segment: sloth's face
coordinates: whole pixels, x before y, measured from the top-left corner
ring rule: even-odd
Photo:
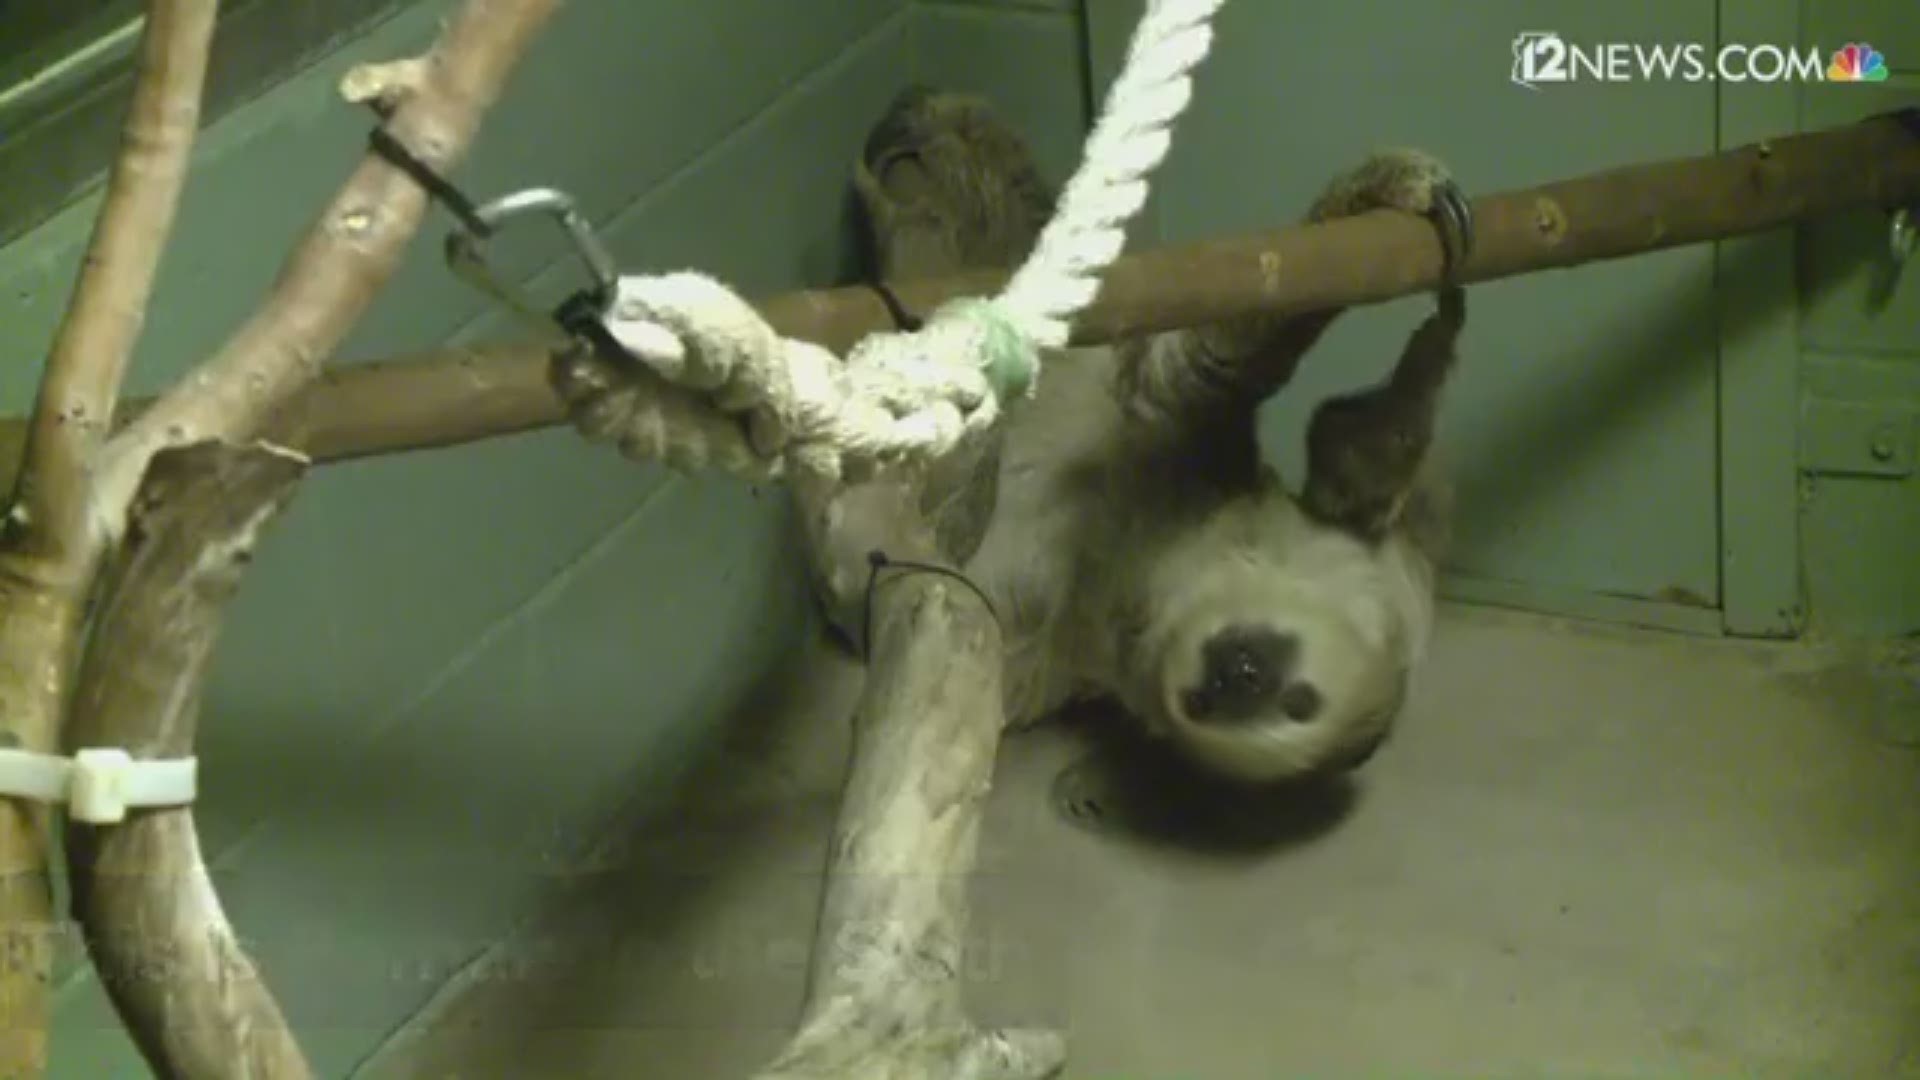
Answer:
[[[1373,592],[1352,579],[1365,558],[1357,546],[1344,562],[1335,536],[1315,549],[1235,545],[1206,552],[1187,551],[1180,575],[1162,576],[1155,616],[1144,638],[1142,702],[1158,728],[1204,768],[1238,780],[1263,783],[1350,771],[1367,762],[1387,739],[1406,685],[1392,620]]]

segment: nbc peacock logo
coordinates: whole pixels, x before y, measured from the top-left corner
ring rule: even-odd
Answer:
[[[1879,82],[1888,79],[1888,67],[1882,54],[1866,43],[1850,43],[1835,52],[1826,72],[1826,80],[1836,82]]]

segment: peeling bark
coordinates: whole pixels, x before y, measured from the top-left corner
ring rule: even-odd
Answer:
[[[162,451],[153,458],[129,517],[128,537],[118,553],[112,586],[78,677],[67,748],[120,747],[137,760],[193,756],[202,686],[227,606],[236,593],[263,531],[291,500],[308,464],[303,457],[277,448],[204,443]],[[126,821],[100,828],[72,822],[67,831],[73,910],[105,987],[156,1076],[167,1078],[307,1078],[312,1071],[225,916],[199,850],[191,807],[130,811]]]
[[[871,669],[855,716],[852,763],[836,829],[810,973],[807,1004],[797,1036],[758,1080],[1033,1080],[1056,1075],[1065,1062],[1064,1039],[1053,1031],[979,1029],[966,1016],[962,978],[970,880],[1004,720],[1001,698],[1002,646],[999,628],[983,600],[958,579],[925,571],[886,570],[876,585]],[[885,549],[894,557],[941,564],[923,522],[903,520]]]
[[[389,114],[425,86],[429,72],[429,64],[425,58],[408,58],[396,61],[359,65],[349,70],[339,84],[340,95],[350,103],[367,105],[380,115]]]

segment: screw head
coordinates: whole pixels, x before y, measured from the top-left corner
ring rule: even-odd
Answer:
[[[1885,430],[1876,432],[1871,438],[1869,444],[1869,454],[1876,461],[1884,463],[1892,460],[1895,454],[1896,448],[1892,433]]]

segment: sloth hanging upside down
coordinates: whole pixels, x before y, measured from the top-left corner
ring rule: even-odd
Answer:
[[[1077,700],[1107,699],[1208,773],[1252,783],[1312,778],[1359,768],[1386,740],[1425,648],[1433,617],[1436,565],[1445,534],[1445,493],[1428,459],[1437,409],[1464,320],[1464,293],[1450,285],[1382,384],[1320,403],[1309,424],[1307,481],[1296,496],[1261,457],[1256,410],[1283,386],[1338,312],[1250,320],[1061,351],[1044,359],[1034,398],[1012,404],[1001,430],[979,456],[939,471],[912,494],[885,478],[841,490],[803,522],[830,622],[858,642],[878,518],[916,501],[966,575],[993,601],[1005,638],[1008,721],[1026,726]],[[979,100],[917,88],[901,94],[875,126],[854,173],[876,272],[891,281],[1018,266],[1052,213],[1054,198],[1022,140]],[[1306,214],[1310,223],[1385,208],[1433,220],[1452,269],[1473,241],[1466,201],[1443,165],[1417,150],[1378,152],[1330,183]]]

